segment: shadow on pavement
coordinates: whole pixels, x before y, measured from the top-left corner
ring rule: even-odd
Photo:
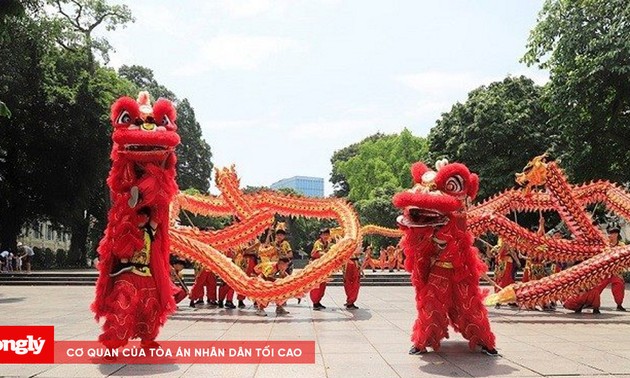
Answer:
[[[0,304],[7,303],[12,303],[21,302],[25,300],[27,298],[23,297],[9,297],[7,298],[0,298]]]
[[[440,352],[421,355],[420,358],[427,364],[419,366],[419,370],[428,374],[440,376],[460,376],[462,371],[477,377],[504,376],[508,376],[518,370],[512,366],[505,364],[503,358],[499,357],[488,356],[478,351],[471,351],[468,346],[468,342],[462,341],[446,341],[441,344]]]
[[[602,309],[602,314],[592,314],[590,311],[581,313],[553,312],[523,311],[517,312],[510,314],[500,314],[494,313],[491,319],[491,323],[509,323],[532,324],[590,324],[594,323],[601,324],[615,324],[626,323],[630,318],[630,313],[617,312],[613,310]],[[508,318],[501,316],[510,316]]]
[[[179,366],[175,365],[173,359],[167,358],[169,359],[164,359],[164,364],[136,364],[138,365],[130,364],[124,365],[119,369],[112,373],[110,368],[107,367],[111,365],[103,364],[99,365],[99,370],[103,376],[111,376],[109,375],[118,376],[150,376],[174,372],[180,370]]]
[[[365,321],[371,319],[372,315],[369,310],[361,309],[349,311],[333,308],[317,312],[319,314],[337,315],[337,317],[332,318],[295,318],[290,314],[283,316],[276,316],[272,306],[267,312],[268,316],[264,317],[256,316],[253,309],[225,311],[227,310],[221,310],[217,312],[195,311],[180,311],[170,316],[169,319],[176,320],[188,320],[198,322],[229,323],[260,323],[272,321],[279,323],[307,323],[355,321]]]

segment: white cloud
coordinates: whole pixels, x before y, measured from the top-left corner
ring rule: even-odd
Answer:
[[[548,71],[537,69],[530,68],[526,69],[520,70],[511,75],[513,76],[525,76],[533,80],[535,84],[542,86],[546,84],[550,79]]]
[[[342,119],[338,120],[327,120],[306,122],[292,126],[288,133],[288,137],[295,140],[336,140],[343,139],[350,135],[360,135],[367,130],[368,131],[378,127],[377,120],[371,119]]]
[[[413,89],[423,93],[433,95],[446,94],[463,91],[466,93],[480,85],[487,84],[493,81],[499,80],[502,78],[477,75],[472,73],[464,72],[432,71],[421,72],[421,73],[402,75],[396,77],[397,81]]]
[[[212,120],[204,121],[203,124],[205,128],[212,132],[227,132],[246,131],[257,130],[261,128],[271,131],[277,130],[283,128],[275,120],[265,119],[240,119],[238,120]]]
[[[220,35],[211,39],[200,47],[200,51],[196,58],[196,60],[185,66],[178,69],[175,73],[179,75],[192,75],[201,73],[213,69],[224,69],[255,70],[266,61],[275,55],[279,54],[286,51],[301,49],[301,45],[294,39],[281,37],[234,35]]]
[[[306,9],[312,6],[337,6],[342,0],[220,0],[217,2],[208,2],[207,8],[210,14],[219,14],[233,19],[252,18],[264,15],[271,14],[275,16],[284,17],[291,11],[298,11]]]
[[[453,102],[447,101],[438,101],[425,100],[417,102],[417,105],[404,114],[415,118],[424,118],[428,116],[435,116],[447,111],[453,106]]]
[[[243,18],[255,16],[269,10],[274,4],[269,0],[226,0],[219,2],[219,6],[230,16],[236,18]]]
[[[525,76],[531,78],[537,85],[543,85],[549,81],[549,73],[538,69],[522,69],[512,73],[507,73],[504,75],[482,75],[469,72],[445,71],[429,71],[411,74],[400,75],[395,78],[400,83],[424,94],[435,96],[444,95],[448,95],[452,93],[467,93],[480,86],[489,84],[492,82],[502,80],[509,75],[514,76]]]

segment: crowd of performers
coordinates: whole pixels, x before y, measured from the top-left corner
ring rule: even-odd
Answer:
[[[249,276],[271,281],[286,277],[293,273],[293,250],[287,238],[287,231],[284,223],[278,223],[273,233],[269,234],[264,244],[258,240],[240,248],[227,250],[226,255]],[[183,281],[183,269],[187,262],[173,255],[171,259],[172,271],[172,279],[177,288],[174,294],[176,304],[188,297],[190,301],[189,306],[194,308],[202,306],[208,308],[243,309],[247,307],[245,296],[237,293],[227,284],[211,271],[194,262],[195,278],[193,286],[189,289]],[[392,246],[381,249],[377,259],[374,255],[372,246],[367,246],[363,253],[355,253],[342,267],[343,279],[346,301],[344,305],[347,310],[357,310],[356,302],[358,297],[363,269],[370,268],[390,271],[404,269],[402,249]],[[326,228],[319,231],[319,237],[314,241],[310,256],[311,262],[321,257],[330,250],[334,242],[330,229]],[[324,281],[310,291],[309,296],[313,305],[313,310],[319,311],[327,308],[322,302],[328,282]],[[275,314],[280,316],[289,314],[284,302],[275,304]],[[253,306],[258,316],[268,316],[264,305],[254,302]],[[296,298],[299,305],[303,298]]]
[[[382,271],[388,270],[390,272],[404,270],[404,254],[402,248],[398,246],[390,246],[383,248],[376,252],[374,252],[372,246],[366,247],[365,254],[365,258],[362,265],[362,269],[371,269],[374,273],[378,268]]]
[[[293,273],[293,250],[287,238],[287,230],[281,222],[276,228],[272,240],[262,244],[258,240],[242,248],[229,250],[226,255],[249,276],[257,276],[270,282]],[[549,261],[543,261],[523,255],[499,238],[497,244],[488,248],[480,248],[481,258],[494,274],[495,292],[517,281],[517,271],[522,270],[521,282],[535,281],[559,272],[572,265]],[[183,282],[183,271],[186,261],[175,257],[170,260],[173,267],[172,278],[178,289],[174,294],[176,304],[189,297],[191,307],[205,306],[209,308],[246,309],[245,296],[234,292],[232,288],[212,272],[195,263],[195,281],[190,291]],[[372,246],[368,245],[362,254],[355,254],[343,267],[343,276],[346,299],[345,307],[349,310],[359,309],[355,304],[358,297],[361,276],[366,269],[386,271],[390,272],[404,270],[404,254],[400,246],[387,246],[375,252]],[[562,303],[563,307],[581,314],[583,309],[591,308],[594,314],[600,314],[600,295],[610,285],[617,311],[627,311],[623,306],[625,285],[622,275],[614,275],[586,293],[566,300]],[[321,229],[318,239],[314,242],[310,257],[311,262],[329,251],[333,243],[329,229]],[[325,294],[327,284],[325,280],[309,293],[314,310],[322,310],[327,308],[321,302]],[[613,225],[606,229],[611,246],[625,245],[620,236],[620,227]],[[531,310],[539,309],[545,311],[555,310],[557,303],[551,302],[537,308],[525,308]],[[276,315],[290,314],[285,307],[285,303],[276,303]],[[257,315],[266,317],[265,307],[257,303],[253,303]],[[553,230],[549,233],[555,238],[564,238],[561,230]],[[544,230],[542,223],[538,229],[541,234]],[[520,307],[515,303],[510,303],[510,307]],[[296,298],[299,304],[302,298]]]
[[[522,282],[534,281],[559,272],[573,264],[563,264],[557,262],[540,260],[523,255],[505,243],[500,237],[495,247],[485,249],[486,253],[481,257],[494,272],[495,293],[500,289],[516,282],[517,271],[522,269]],[[590,308],[594,314],[600,314],[600,296],[610,284],[617,311],[626,311],[623,305],[625,286],[623,276],[619,273],[603,281],[594,288],[583,294],[569,298],[562,303],[563,307],[580,314],[583,309]],[[612,224],[606,230],[610,246],[625,245],[621,238],[619,226]],[[557,305],[554,301],[543,305],[541,309],[547,311],[555,309]],[[560,239],[564,237],[562,231],[556,229],[551,231],[552,237]],[[544,232],[542,223],[538,229],[540,233]],[[515,303],[509,303],[510,307],[520,307]],[[501,304],[497,304],[495,308],[500,308]]]

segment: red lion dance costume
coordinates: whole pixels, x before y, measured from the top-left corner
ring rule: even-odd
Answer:
[[[117,348],[126,344],[129,339],[140,338],[142,347],[156,347],[155,338],[168,316],[176,307],[173,297],[173,287],[170,277],[169,255],[170,249],[168,233],[169,221],[169,205],[178,188],[175,179],[175,147],[181,142],[176,130],[176,112],[171,102],[161,98],[151,107],[148,92],[141,92],[137,101],[128,97],[119,98],[112,106],[111,119],[114,128],[111,158],[113,162],[107,183],[111,191],[111,208],[108,214],[108,224],[98,249],[100,260],[95,302],[91,306],[97,320],[104,316],[103,332],[98,338],[107,348]]]
[[[443,159],[436,164],[436,171],[431,170],[423,163],[415,163],[411,170],[416,185],[410,190],[396,194],[393,199],[394,205],[404,211],[397,221],[404,234],[402,244],[406,256],[405,269],[412,273],[412,282],[415,288],[418,315],[413,328],[411,354],[423,354],[429,346],[435,351],[439,351],[441,339],[448,338],[448,324],[468,340],[471,350],[480,345],[485,354],[498,355],[495,346],[495,337],[490,328],[487,311],[483,303],[484,296],[479,287],[480,275],[488,269],[478,256],[477,250],[473,246],[473,235],[467,231],[466,212],[468,203],[476,196],[479,184],[477,175],[471,174],[466,166],[458,163],[449,164]]]

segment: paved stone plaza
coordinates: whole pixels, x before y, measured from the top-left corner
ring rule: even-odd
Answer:
[[[192,309],[184,307],[171,317],[158,339],[185,340],[316,340],[316,364],[307,365],[0,365],[0,376],[73,377],[124,376],[223,377],[409,377],[435,376],[458,377],[472,376],[481,377],[499,376],[526,377],[551,376],[630,376],[630,313],[614,312],[610,290],[603,293],[602,315],[586,314],[578,315],[562,310],[551,313],[520,311],[507,308],[490,310],[492,326],[496,334],[501,358],[494,358],[468,351],[466,342],[457,334],[445,342],[440,353],[417,356],[408,356],[410,329],[415,316],[412,287],[363,287],[357,305],[362,308],[352,313],[340,309],[345,299],[342,287],[331,287],[322,303],[329,307],[323,312],[312,312],[306,299],[300,306],[295,299],[286,307],[291,313],[288,317],[276,318],[270,307],[268,318],[255,317],[251,306],[244,310]],[[94,340],[100,331],[88,307],[93,297],[93,287],[45,287],[5,286],[0,289],[0,325],[55,325],[55,340]],[[630,294],[626,288],[628,303],[630,308]]]

